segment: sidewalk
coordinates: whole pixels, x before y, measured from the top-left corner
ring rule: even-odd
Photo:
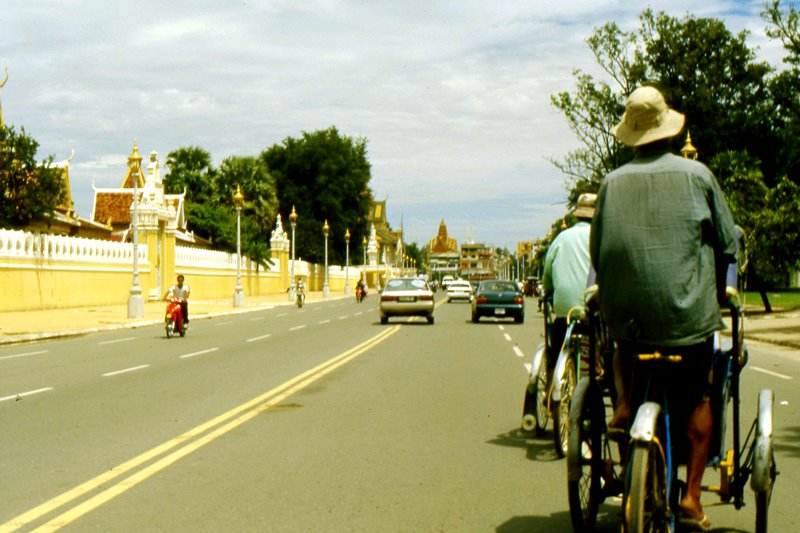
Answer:
[[[136,319],[127,319],[127,300],[119,305],[30,311],[8,312],[0,314],[0,345],[27,342],[89,333],[107,330],[144,327],[163,323],[166,303],[159,301],[145,303],[144,317]],[[192,322],[222,315],[250,312],[261,309],[293,305],[286,293],[277,293],[266,296],[245,297],[244,307],[234,308],[232,304],[233,298],[214,300],[190,300],[189,309],[189,317]],[[321,292],[308,292],[306,299],[307,304],[324,300]],[[329,300],[345,298],[341,293],[330,293]]]
[[[145,303],[145,317],[137,319],[127,319],[127,301],[113,306],[90,307],[33,311],[9,312],[0,314],[0,345],[33,341],[114,329],[134,328],[163,323],[166,303],[160,301]],[[762,307],[747,305],[744,328],[746,340],[768,343],[800,350],[800,311],[764,313]],[[244,307],[236,308],[232,306],[232,298],[215,300],[190,300],[189,315],[192,321],[230,314],[249,312],[260,309],[292,305],[286,293],[276,293],[258,297],[246,297]],[[309,304],[323,300],[321,292],[309,292],[305,301]],[[329,300],[344,298],[342,293],[330,293]]]

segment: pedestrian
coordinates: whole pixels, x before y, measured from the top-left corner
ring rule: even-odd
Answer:
[[[662,94],[654,87],[639,87],[628,97],[624,116],[611,131],[621,143],[636,149],[633,160],[608,174],[600,186],[590,239],[591,259],[597,274],[600,308],[618,347],[615,357],[615,372],[620,399],[610,426],[624,429],[630,421],[632,365],[634,351],[684,355],[672,391],[684,407],[673,406],[683,417],[688,443],[687,488],[679,502],[683,529],[706,532],[711,524],[700,503],[701,480],[705,469],[713,422],[709,394],[713,332],[723,328],[719,305],[724,296],[724,276],[727,264],[735,260],[736,232],[730,209],[715,178],[709,169],[699,162],[669,153],[670,139],[682,132],[685,116],[668,107]]]
[[[574,215],[578,222],[570,228],[559,233],[548,249],[545,259],[543,278],[543,288],[546,294],[552,298],[553,312],[555,316],[548,334],[548,363],[551,369],[554,366],[565,339],[568,312],[575,306],[584,307],[584,295],[591,265],[589,253],[589,239],[596,198],[595,194],[585,193],[580,195]]]
[[[179,274],[176,279],[177,283],[171,286],[167,291],[163,299],[166,300],[170,297],[176,297],[181,299],[180,304],[185,325],[189,323],[188,306],[188,301],[190,294],[190,289],[189,285],[184,283],[185,277],[181,274]]]

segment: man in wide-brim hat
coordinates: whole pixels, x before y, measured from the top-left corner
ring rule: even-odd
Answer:
[[[705,468],[712,427],[711,409],[708,397],[713,333],[723,327],[719,307],[725,289],[717,284],[717,270],[724,272],[724,262],[734,262],[736,250],[736,234],[731,212],[716,179],[704,164],[669,153],[669,141],[683,129],[685,116],[668,107],[662,94],[655,87],[640,87],[629,95],[623,119],[611,130],[618,140],[636,149],[633,160],[607,175],[599,190],[590,239],[591,261],[596,271],[601,309],[618,346],[615,369],[621,394],[610,427],[625,429],[631,420],[630,387],[632,353],[636,351],[683,355],[683,362],[675,365],[676,402],[672,403],[677,434],[684,434],[684,422],[688,441],[687,489],[680,502],[680,520],[685,529],[704,531],[711,527],[700,502],[701,481]]]

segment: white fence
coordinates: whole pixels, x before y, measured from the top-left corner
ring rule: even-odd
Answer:
[[[29,232],[17,230],[10,230],[0,229],[0,258],[9,258],[87,262],[109,264],[131,264],[133,260],[133,244],[101,240]],[[146,246],[138,246],[138,253],[139,261],[146,263],[148,259],[148,251]]]

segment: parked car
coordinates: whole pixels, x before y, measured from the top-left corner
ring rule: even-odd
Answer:
[[[477,323],[481,317],[512,318],[518,323],[524,323],[525,310],[524,295],[515,281],[493,280],[488,280],[481,282],[473,298],[471,316],[472,322]]]
[[[379,305],[380,322],[387,325],[389,317],[396,316],[425,316],[429,324],[434,324],[434,309],[435,305],[433,293],[425,280],[417,278],[394,278],[389,280],[381,293]]]
[[[467,300],[468,302],[472,301],[473,290],[471,285],[468,281],[460,280],[449,282],[447,289],[447,302],[450,302],[454,300]]]

